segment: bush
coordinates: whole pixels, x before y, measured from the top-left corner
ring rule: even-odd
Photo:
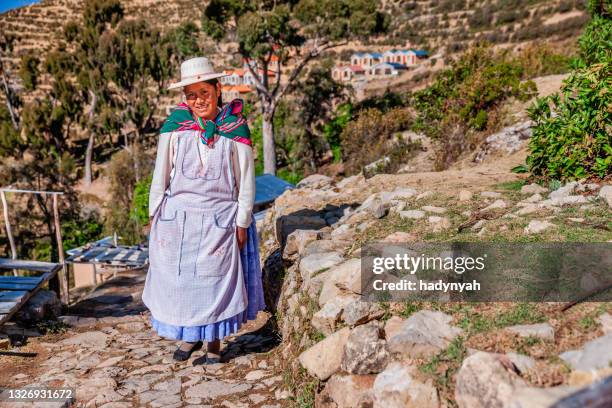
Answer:
[[[610,18],[595,16],[586,28],[579,39],[580,55],[585,64],[588,65],[600,62],[609,61],[612,57],[612,22]]]
[[[530,117],[535,123],[529,145],[530,153],[527,159],[527,164],[532,174],[560,180],[580,179],[589,176],[597,176],[602,178],[612,172],[612,148],[611,144],[612,124],[612,112],[608,109],[612,104],[612,59],[608,61],[575,71],[564,83],[560,95],[556,94],[538,100],[529,110]]]
[[[366,165],[387,156],[392,156],[397,160],[387,163],[386,167],[387,171],[393,171],[393,167],[398,165],[400,157],[403,162],[407,159],[406,154],[411,147],[400,143],[394,143],[393,135],[397,132],[407,129],[412,121],[412,116],[407,109],[398,107],[392,109],[385,113],[375,108],[369,108],[361,111],[356,119],[348,123],[341,135],[341,150],[346,172],[352,174],[362,171]],[[399,156],[392,153],[399,149],[405,154]]]

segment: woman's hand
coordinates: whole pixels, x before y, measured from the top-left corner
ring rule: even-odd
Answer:
[[[241,251],[247,239],[247,228],[242,228],[244,227],[237,226],[236,231],[239,248]]]

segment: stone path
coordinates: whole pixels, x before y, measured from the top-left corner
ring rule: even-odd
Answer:
[[[125,407],[196,407],[279,407],[283,405],[282,376],[278,374],[279,361],[272,356],[279,339],[269,326],[268,315],[260,313],[257,319],[246,324],[241,331],[223,342],[225,363],[204,364],[204,350],[198,351],[187,362],[176,362],[172,358],[177,342],[159,337],[150,327],[149,316],[140,299],[145,274],[136,272],[119,276],[105,283],[70,310],[71,315],[62,318],[71,328],[61,336],[46,336],[30,339],[30,346],[35,347],[40,356],[31,363],[35,369],[12,374],[10,382],[14,387],[37,386],[59,387],[64,386],[76,388],[78,406],[114,408]],[[32,406],[13,404],[10,406]]]

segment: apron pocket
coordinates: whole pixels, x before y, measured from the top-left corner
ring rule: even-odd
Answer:
[[[162,270],[167,270],[175,274],[178,266],[178,258],[181,241],[180,227],[175,210],[173,218],[163,218],[163,210],[159,215],[154,227],[154,232],[152,235],[151,262]]]
[[[229,225],[224,225],[220,223],[217,214],[211,216],[204,216],[202,228],[203,234],[196,262],[196,275],[208,277],[221,277],[233,272],[235,259],[234,258],[233,249],[236,244],[234,228]]]

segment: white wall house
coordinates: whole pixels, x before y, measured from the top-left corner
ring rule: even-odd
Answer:
[[[351,57],[351,65],[358,65],[364,67],[369,67],[381,62],[383,57],[382,54],[375,52],[356,52]]]
[[[352,65],[348,66],[346,65],[344,66],[339,66],[335,67],[332,71],[332,78],[337,81],[343,81],[345,82],[361,78],[365,76],[365,69],[360,66],[356,65]]]
[[[224,73],[230,74],[230,75],[223,77],[220,78],[221,83],[224,85],[239,85],[243,84],[243,70],[225,70]]]
[[[368,69],[368,76],[372,78],[378,78],[391,77],[396,76],[408,69],[405,65],[399,63],[393,62],[384,62],[375,65]]]

